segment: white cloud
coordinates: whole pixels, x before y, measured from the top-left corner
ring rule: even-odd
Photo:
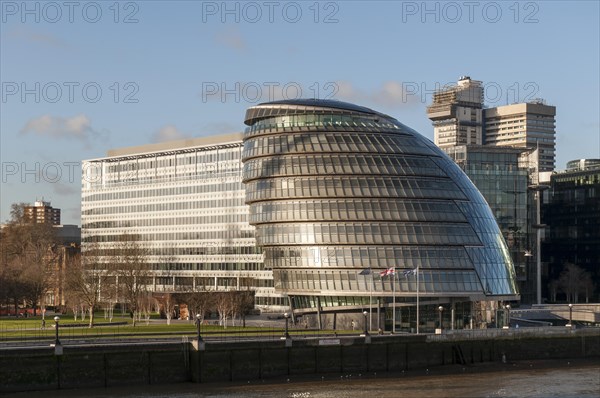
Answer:
[[[246,43],[243,37],[239,31],[232,29],[228,30],[219,32],[215,35],[215,39],[217,43],[231,48],[239,52],[246,50]]]
[[[152,141],[156,143],[160,142],[164,142],[184,139],[189,138],[189,135],[185,134],[178,130],[174,125],[168,125],[163,127],[155,133],[154,133],[152,137]]]
[[[63,48],[68,46],[64,41],[50,34],[46,33],[39,33],[32,30],[28,28],[22,27],[17,27],[8,32],[6,36],[8,38],[16,39],[16,40],[38,44],[46,45],[52,47],[58,48],[59,47]]]
[[[394,108],[412,106],[422,101],[419,93],[413,93],[414,83],[406,84],[404,82],[392,81],[386,81],[381,86],[369,91],[361,90],[357,88],[351,83],[347,81],[337,81],[337,91],[334,96],[337,99],[357,103],[373,103],[377,105],[389,108]],[[404,89],[409,87],[409,90]]]
[[[35,134],[41,136],[48,136],[54,138],[58,138],[77,139],[87,144],[91,137],[99,135],[91,126],[91,120],[85,114],[80,114],[69,118],[64,118],[57,116],[45,115],[29,120],[20,131],[21,134]]]

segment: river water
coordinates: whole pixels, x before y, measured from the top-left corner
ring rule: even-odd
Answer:
[[[546,362],[524,362],[513,364],[497,364],[450,369],[458,374],[447,374],[448,368],[441,368],[403,373],[337,375],[309,376],[303,379],[293,378],[267,382],[255,381],[234,384],[208,385],[187,383],[170,385],[100,389],[68,390],[13,394],[8,397],[75,397],[98,398],[155,398],[162,397],[185,398],[343,398],[351,397],[386,398],[513,398],[600,398],[600,363],[591,361],[566,361]]]

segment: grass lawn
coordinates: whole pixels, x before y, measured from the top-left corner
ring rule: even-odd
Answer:
[[[72,316],[60,316],[59,326],[68,325],[59,329],[60,339],[97,339],[118,337],[123,338],[152,338],[177,335],[194,337],[196,333],[196,325],[192,322],[174,322],[170,325],[166,325],[166,320],[151,320],[147,325],[144,319],[133,327],[131,317],[113,317],[113,323],[122,323],[113,325],[107,325],[109,319],[104,319],[103,311],[95,315],[94,323],[97,324],[92,328],[88,328],[89,318],[75,321]],[[46,316],[46,326],[43,330],[41,316],[27,318],[0,318],[0,342],[27,340],[42,340],[54,338],[55,332],[53,316]],[[202,325],[201,333],[210,335],[238,337],[261,336],[281,336],[283,328],[248,326],[250,327],[232,326],[223,327],[218,325]],[[313,335],[330,334],[334,331],[320,331],[290,328],[290,335]],[[338,331],[338,333],[361,333],[357,331]]]

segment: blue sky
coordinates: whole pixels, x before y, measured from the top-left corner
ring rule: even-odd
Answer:
[[[107,149],[188,137],[205,136],[242,130],[245,108],[272,99],[304,97],[334,98],[367,106],[393,116],[433,140],[433,129],[424,111],[435,88],[467,75],[486,84],[486,105],[494,106],[541,97],[557,108],[557,168],[562,170],[569,159],[600,157],[600,42],[600,10],[598,1],[475,2],[301,1],[214,2],[210,1],[105,1],[89,2],[0,1],[0,79],[2,83],[0,118],[0,154],[2,166],[0,221],[8,220],[11,203],[44,198],[63,210],[63,223],[80,224],[80,160],[105,156]]]

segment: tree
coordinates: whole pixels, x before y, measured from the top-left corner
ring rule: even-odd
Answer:
[[[593,290],[593,282],[590,274],[578,266],[572,263],[566,263],[565,266],[558,279],[558,286],[561,291],[565,293],[567,302],[576,303],[578,302],[579,295],[582,290],[586,293],[586,301],[588,298],[588,294]]]
[[[11,205],[11,219],[2,232],[2,273],[6,282],[10,284],[7,289],[8,294],[12,295],[15,302],[22,299],[26,300],[32,307],[35,316],[38,304],[44,305],[43,299],[46,293],[58,280],[55,276],[59,259],[58,240],[54,229],[50,224],[28,222],[24,213],[25,203]]]
[[[203,322],[204,319],[209,310],[215,305],[214,294],[209,292],[204,292],[193,292],[181,294],[179,301],[186,303],[188,307],[188,311],[192,319],[196,318],[196,315],[200,315],[200,322]]]
[[[173,314],[175,310],[175,306],[178,302],[177,295],[170,293],[163,293],[161,294],[155,294],[154,297],[160,304],[167,320],[167,325],[170,325]]]
[[[91,243],[86,248],[85,252],[73,258],[68,261],[68,271],[65,276],[65,286],[69,298],[72,303],[87,308],[90,316],[89,323],[91,329],[94,325],[94,310],[97,306],[102,296],[102,290],[110,290],[102,284],[103,278],[107,272],[102,250],[97,243]]]
[[[147,262],[147,250],[140,245],[138,237],[126,234],[122,234],[114,247],[113,252],[115,255],[111,257],[110,268],[111,273],[116,276],[116,280],[121,298],[125,301],[133,318],[133,326],[137,325],[135,320],[139,318],[139,312],[143,299],[147,292],[148,279],[150,274]]]

